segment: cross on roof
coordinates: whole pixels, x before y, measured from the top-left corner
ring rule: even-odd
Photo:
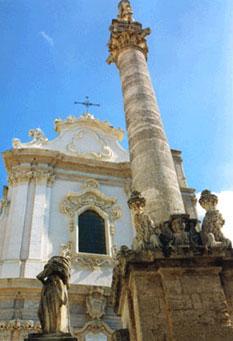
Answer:
[[[84,101],[83,102],[75,101],[74,104],[84,105],[86,108],[86,112],[89,112],[89,107],[91,106],[95,106],[100,107],[100,104],[92,103],[89,101],[89,97],[87,96],[86,96]]]

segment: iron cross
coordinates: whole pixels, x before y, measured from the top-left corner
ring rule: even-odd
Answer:
[[[91,103],[89,100],[89,98],[90,97],[86,96],[84,101],[83,102],[75,101],[74,104],[84,105],[86,108],[86,112],[90,111],[89,110],[90,105],[91,106],[95,106],[100,107],[100,104]]]

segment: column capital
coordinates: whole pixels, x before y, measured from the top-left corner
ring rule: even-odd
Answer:
[[[113,19],[110,28],[111,36],[108,45],[110,54],[107,60],[107,64],[117,63],[117,59],[120,53],[125,49],[131,47],[138,49],[144,54],[147,60],[148,48],[146,38],[151,32],[150,28],[143,29],[142,24],[134,20],[132,16],[133,12],[129,1],[125,0],[120,2],[119,7],[119,13],[117,19]]]

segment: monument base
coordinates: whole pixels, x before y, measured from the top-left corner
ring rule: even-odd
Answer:
[[[158,251],[153,252],[147,251],[138,253],[132,250],[122,249],[118,256],[118,265],[114,268],[113,283],[113,304],[116,313],[121,316],[123,325],[128,327],[130,341],[162,341],[166,340],[191,341],[233,341],[233,261],[232,250],[212,250],[213,253],[194,256],[191,251],[183,250],[185,254],[181,254],[182,250],[178,250],[169,257],[165,257]],[[118,332],[114,340],[125,340]]]
[[[61,335],[53,334],[29,334],[27,339],[24,340],[27,341],[78,341],[78,339],[70,334],[59,334]]]

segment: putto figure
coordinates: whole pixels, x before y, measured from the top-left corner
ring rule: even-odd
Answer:
[[[144,213],[144,209],[146,202],[145,198],[141,194],[140,192],[134,191],[131,195],[130,199],[128,200],[128,204],[129,208],[133,210],[134,216],[134,223],[136,231],[136,235],[133,241],[133,246],[132,244],[133,249],[137,251],[144,250],[148,250],[153,249],[160,248],[160,244],[159,235],[160,233],[159,228],[157,228],[152,220],[148,215]]]
[[[68,306],[68,294],[67,290],[69,286],[70,270],[70,263],[69,259],[64,257],[58,256],[53,256],[48,262],[45,266],[44,269],[37,277],[43,284],[41,295],[41,299],[38,312],[39,319],[41,323],[43,334],[70,334],[70,328]]]
[[[121,21],[125,22],[130,23],[133,21],[133,11],[131,6],[130,1],[126,0],[121,0],[118,6],[119,12],[118,16],[118,20]]]

